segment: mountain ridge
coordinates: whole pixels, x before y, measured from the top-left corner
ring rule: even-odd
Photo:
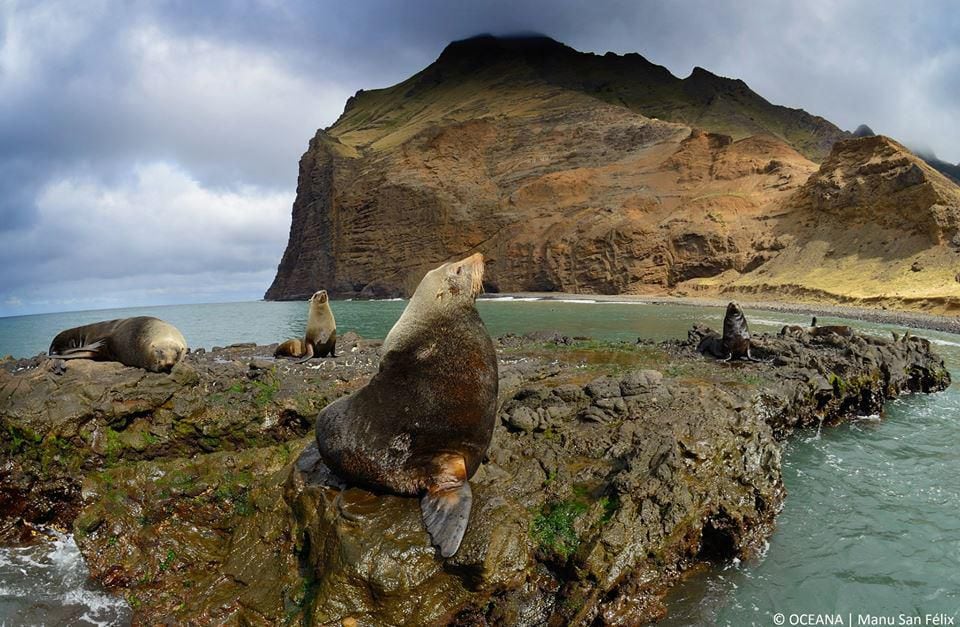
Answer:
[[[404,98],[416,97],[419,90],[509,65],[508,74],[515,78],[542,80],[548,84],[585,94],[609,103],[627,107],[646,116],[700,127],[710,131],[728,134],[737,139],[761,132],[768,132],[783,139],[813,161],[824,158],[833,142],[851,135],[823,118],[804,111],[771,104],[740,79],[721,77],[697,65],[686,78],[676,77],[665,67],[651,62],[638,53],[627,54],[579,52],[544,35],[500,38],[488,34],[450,42],[433,63],[407,80],[387,88],[359,92],[350,98],[343,114],[326,131],[335,133],[343,127],[352,128],[349,112],[371,97],[402,91]]]

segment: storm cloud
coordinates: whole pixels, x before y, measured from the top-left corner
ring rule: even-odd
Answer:
[[[542,32],[585,52],[638,52],[682,77],[699,65],[721,75],[741,78],[771,102],[808,110],[850,130],[861,123],[955,163],[960,158],[960,13],[952,2],[693,2],[332,2],[13,2],[0,10],[0,315],[132,305],[258,299],[270,282],[286,243],[299,158],[316,129],[332,124],[353,92],[397,83],[429,64],[449,41],[481,33]]]

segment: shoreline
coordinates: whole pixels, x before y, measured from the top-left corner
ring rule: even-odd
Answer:
[[[739,299],[740,304],[750,308],[786,313],[805,314],[834,317],[904,326],[914,328],[960,334],[960,317],[954,317],[899,310],[883,309],[838,305],[785,302],[766,300],[755,301]],[[495,300],[503,298],[526,299],[536,299],[542,301],[588,300],[597,302],[633,304],[661,304],[712,307],[725,307],[732,299],[709,297],[673,296],[579,294],[556,292],[507,292],[483,296],[480,300]]]

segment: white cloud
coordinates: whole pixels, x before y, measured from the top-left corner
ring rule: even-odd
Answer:
[[[178,166],[160,162],[135,166],[129,178],[115,185],[105,185],[93,179],[79,177],[57,181],[44,188],[36,200],[40,221],[33,233],[40,239],[58,243],[58,248],[70,250],[69,260],[74,272],[88,269],[96,275],[139,274],[174,270],[184,275],[212,269],[235,271],[255,271],[277,262],[277,253],[282,250],[287,234],[294,192],[278,192],[244,185],[228,190],[207,189]]]
[[[196,301],[199,294],[211,301],[242,293],[248,299],[259,298],[272,277],[287,239],[293,193],[241,185],[229,190],[205,187],[179,167],[168,163],[156,162],[135,166],[130,176],[113,184],[104,184],[91,177],[75,177],[50,183],[37,196],[38,220],[30,229],[0,233],[0,244],[9,259],[24,260],[6,299],[17,298],[28,305],[58,303],[68,308],[129,304],[130,299],[147,304],[151,296],[158,302]]]

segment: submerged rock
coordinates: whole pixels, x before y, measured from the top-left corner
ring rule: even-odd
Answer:
[[[35,522],[71,524],[94,578],[129,601],[139,622],[278,624],[630,624],[664,615],[662,596],[681,572],[696,563],[753,555],[769,535],[784,497],[780,462],[782,438],[796,427],[881,412],[884,400],[906,391],[934,391],[949,383],[948,373],[925,339],[909,336],[896,341],[857,335],[754,336],[754,347],[775,362],[720,364],[695,353],[695,332],[686,343],[638,344],[508,337],[499,342],[501,402],[498,422],[487,458],[474,478],[474,511],[460,551],[445,561],[436,554],[423,527],[417,500],[346,486],[321,463],[310,433],[312,418],[326,402],[363,384],[376,371],[378,344],[355,338],[339,357],[300,365],[269,360],[273,347],[242,346],[190,356],[172,375],[155,375],[113,364],[71,363],[61,375],[48,371],[42,359],[17,372],[0,372],[0,443],[10,454],[0,472],[0,515],[7,543]]]

